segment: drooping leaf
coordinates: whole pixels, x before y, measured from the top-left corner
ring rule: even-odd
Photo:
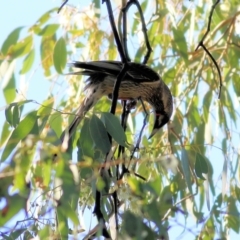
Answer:
[[[187,151],[183,148],[182,147],[181,154],[181,161],[184,175],[187,185],[188,188],[190,193],[192,194],[193,193],[192,191],[191,174],[189,161]]]
[[[48,99],[43,102],[38,110],[38,115],[41,120],[40,133],[41,131],[45,126],[53,109],[54,99],[55,98],[50,98]]]
[[[209,115],[210,111],[210,107],[212,100],[213,92],[210,90],[209,90],[204,97],[203,102],[203,116],[206,123],[208,120]]]
[[[19,27],[17,28],[10,33],[7,38],[4,42],[2,46],[1,51],[4,55],[7,55],[8,51],[8,50],[11,46],[16,44],[18,40],[20,32],[23,28],[24,27]]]
[[[11,58],[15,58],[23,56],[29,52],[32,47],[33,42],[33,38],[32,35],[30,35],[26,37],[19,42],[14,45],[12,45],[9,49],[7,54],[10,55]]]
[[[112,114],[107,112],[103,112],[102,114],[101,112],[101,118],[108,132],[113,138],[116,142],[122,146],[125,146],[126,138],[124,131],[121,125],[119,120],[116,116]]]
[[[227,221],[227,226],[231,229],[235,231],[237,233],[239,233],[240,227],[240,220],[239,218],[240,214],[236,205],[236,202],[232,195],[228,199],[228,214],[226,215]]]
[[[19,111],[19,107],[27,103],[32,102],[32,100],[25,100],[23,101],[18,102],[14,102],[10,104],[9,104],[5,110],[5,116],[7,121],[11,126],[15,126],[19,122],[17,119],[13,119],[18,116],[19,116],[19,113],[14,113],[14,109],[16,106]]]
[[[13,107],[12,110],[12,125],[15,129],[16,127],[19,123],[20,119],[20,111],[18,105],[17,105]]]
[[[56,71],[60,74],[61,74],[66,64],[67,58],[66,42],[65,42],[64,38],[60,38],[57,42],[54,48],[53,56],[53,60]]]
[[[207,174],[208,172],[208,166],[205,158],[200,153],[196,153],[195,169],[196,175],[200,178],[204,180],[205,180],[205,179],[202,174],[205,173],[203,174]]]
[[[54,8],[50,10],[43,14],[36,22],[36,24],[41,25],[42,25],[47,22],[50,18],[51,17],[51,13],[56,13],[58,10],[58,8]]]
[[[97,148],[98,148],[104,153],[102,154],[107,154],[110,150],[111,145],[110,144],[106,128],[105,127],[101,120],[95,115],[92,115],[92,117],[90,120],[89,126],[90,130],[91,136]]]
[[[46,37],[43,36],[41,41],[41,45],[40,50],[41,58],[42,68],[43,66],[45,76],[49,76],[51,74],[50,69],[53,64],[53,53],[56,42],[56,38],[55,33],[54,35]]]
[[[90,133],[90,119],[86,118],[85,117],[83,125],[81,129],[81,132],[80,137],[77,144],[79,149],[78,152],[78,160],[80,161],[86,156],[93,158],[94,154],[94,147],[95,145]]]
[[[31,68],[33,64],[35,56],[35,51],[33,48],[28,54],[24,60],[22,70],[21,68],[20,74],[24,74],[28,72]]]
[[[58,24],[49,24],[45,26],[38,34],[38,35],[43,36],[50,36],[54,34],[55,34],[58,29],[60,25]]]
[[[1,161],[6,161],[9,156],[14,149],[20,141],[24,139],[30,132],[33,128],[37,120],[37,113],[38,112],[34,111],[26,115],[25,117],[13,131],[4,149],[1,157]]]
[[[7,139],[10,133],[9,126],[9,125],[6,120],[3,125],[1,134],[0,143],[0,147],[2,147]]]
[[[184,31],[183,31],[179,29],[172,28],[173,32],[174,38],[172,42],[173,45],[173,49],[179,53],[182,58],[183,56],[183,58],[187,63],[188,61],[188,56],[187,51],[188,53],[186,40],[184,35]]]
[[[8,197],[8,202],[7,200],[6,205],[1,208],[1,215],[0,222],[0,226],[3,226],[11,219],[21,210],[25,207],[25,199],[21,196],[17,194]]]
[[[51,114],[49,118],[49,123],[51,128],[52,128],[59,138],[60,138],[60,137],[62,133],[62,117],[61,113],[56,112],[56,113]]]
[[[5,99],[8,104],[9,104],[14,101],[14,100],[16,96],[16,82],[14,74],[15,65],[15,61],[12,61],[5,73],[4,72],[4,77],[2,87]]]

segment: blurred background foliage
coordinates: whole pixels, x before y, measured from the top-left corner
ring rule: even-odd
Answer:
[[[56,3],[56,7],[45,13],[27,28],[27,33],[21,34],[23,27],[19,27],[11,31],[2,45],[0,55],[0,73],[6,106],[5,111],[5,121],[1,130],[1,159],[0,186],[1,208],[0,226],[2,227],[24,209],[28,212],[28,217],[24,217],[10,230],[4,229],[1,233],[5,239],[15,239],[21,235],[28,239],[37,235],[43,240],[50,236],[54,239],[65,238],[70,235],[87,234],[90,220],[85,213],[86,209],[92,209],[95,201],[95,188],[99,189],[103,194],[101,208],[114,238],[113,208],[107,194],[117,189],[120,202],[119,214],[120,222],[119,239],[152,239],[186,237],[204,239],[228,238],[233,233],[239,233],[240,226],[239,215],[240,190],[239,185],[239,104],[240,86],[239,82],[240,36],[240,6],[238,1],[221,1],[216,7],[212,16],[211,29],[203,43],[215,59],[221,71],[223,82],[222,92],[218,100],[220,79],[214,64],[201,47],[195,50],[207,29],[209,15],[213,2],[208,0],[196,1],[140,1],[147,26],[149,40],[153,51],[147,64],[160,74],[165,82],[170,87],[174,100],[174,112],[170,123],[149,140],[147,138],[152,127],[153,117],[149,105],[147,108],[150,114],[149,123],[145,129],[140,147],[129,164],[130,172],[139,174],[148,180],[143,181],[132,174],[126,175],[121,183],[116,183],[116,177],[105,179],[99,177],[99,169],[103,164],[109,143],[106,133],[110,133],[114,140],[112,147],[114,152],[118,144],[126,146],[125,156],[118,158],[116,153],[111,163],[112,170],[124,160],[128,161],[139,135],[144,116],[141,104],[137,105],[130,115],[125,136],[118,120],[122,111],[120,101],[117,109],[116,118],[108,114],[112,102],[106,98],[101,99],[86,116],[73,138],[72,148],[66,152],[66,146],[60,144],[59,137],[72,119],[84,95],[84,78],[76,75],[62,75],[72,70],[66,67],[66,63],[73,60],[85,61],[96,60],[120,60],[109,22],[105,4],[95,0],[83,6],[72,6],[70,2],[57,14],[61,2]],[[128,13],[128,48],[132,61],[141,62],[146,54],[146,48],[141,28],[141,20],[134,6]],[[21,77],[27,75],[31,80],[30,84],[34,84],[34,72],[41,67],[43,84],[51,82],[47,98],[42,103],[28,97],[28,87],[21,84]],[[122,1],[112,1],[115,20],[119,22],[119,17]],[[22,66],[20,72],[16,71],[16,62]],[[35,85],[34,91],[41,91],[42,86]],[[59,218],[56,225],[55,212]]]

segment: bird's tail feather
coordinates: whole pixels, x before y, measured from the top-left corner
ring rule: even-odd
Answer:
[[[85,113],[87,113],[95,104],[99,99],[101,96],[98,91],[95,91],[94,86],[92,89],[90,85],[89,85],[87,90],[88,92],[87,96],[86,97],[82,102],[79,107],[79,108],[76,113],[76,115],[74,119],[70,125],[65,129],[60,138],[60,139],[62,143],[69,140],[72,136],[76,130],[78,126],[84,117]]]
[[[86,107],[83,102],[80,106],[78,110],[74,119],[70,125],[65,129],[60,138],[62,143],[63,142],[66,140],[69,140],[72,136],[73,134],[76,130],[78,126],[82,120],[86,111],[87,111]]]

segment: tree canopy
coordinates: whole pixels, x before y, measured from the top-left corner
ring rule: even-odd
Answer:
[[[90,235],[103,236],[105,231],[114,239],[146,239],[174,239],[180,237],[192,239],[226,239],[232,234],[239,234],[240,225],[239,216],[240,187],[239,182],[239,106],[240,86],[239,82],[240,36],[240,14],[238,1],[153,1],[141,0],[140,3],[152,52],[146,64],[157,72],[170,89],[174,100],[174,111],[169,123],[152,138],[148,139],[154,119],[150,105],[138,103],[128,116],[127,127],[125,131],[121,125],[122,104],[118,101],[115,115],[110,113],[112,101],[106,97],[102,98],[85,116],[70,142],[61,143],[60,138],[63,131],[73,119],[79,106],[85,95],[84,89],[86,76],[65,74],[74,71],[66,65],[70,61],[121,60],[109,19],[105,1],[93,0],[79,6],[72,6],[70,1],[59,10],[60,4],[46,12],[28,27],[17,27],[11,31],[2,45],[0,53],[0,75],[2,83],[2,92],[6,103],[5,120],[0,133],[1,158],[0,162],[1,236],[7,239],[23,238],[28,239],[38,236],[42,239],[49,237],[56,239],[67,239],[71,234],[76,238],[80,236],[90,239]],[[140,13],[133,4],[127,14],[127,48],[132,62],[143,62],[147,50]],[[128,1],[111,1],[115,20],[120,37],[124,34],[121,8]],[[47,98],[41,102],[29,97],[30,91],[32,96],[48,86]],[[99,218],[99,210],[102,215],[98,225],[90,227],[89,212],[89,208]],[[116,171],[124,162],[128,172],[120,179],[116,175]],[[35,85],[36,70],[41,73],[42,85]],[[22,209],[27,214],[17,221],[13,220]],[[35,89],[22,85],[21,81],[22,77],[30,79],[27,83]],[[14,221],[10,230],[3,227],[10,222]],[[16,62],[21,66],[20,73],[16,69]],[[110,147],[112,156],[106,161]],[[149,115],[145,116],[144,105]],[[107,172],[100,171],[107,166]],[[143,135],[139,134],[143,125]],[[119,155],[119,148],[124,149]]]

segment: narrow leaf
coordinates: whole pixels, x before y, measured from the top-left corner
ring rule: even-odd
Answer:
[[[196,175],[203,180],[205,180],[205,179],[202,174],[204,173],[205,174],[209,173],[208,172],[208,166],[206,160],[203,155],[202,155],[198,153],[196,154],[195,169]]]
[[[67,55],[66,44],[64,38],[60,38],[57,42],[55,46],[53,56],[53,60],[56,71],[60,74],[61,74],[66,64],[67,59]]]
[[[51,74],[50,69],[52,67],[53,63],[53,57],[52,57],[55,45],[56,45],[56,38],[55,33],[54,35],[47,37],[42,37],[40,50],[41,58],[42,68],[43,66],[45,76],[49,76]]]
[[[113,138],[116,142],[122,146],[125,146],[126,138],[125,133],[121,125],[119,120],[116,116],[111,113],[106,112],[102,112],[104,113],[101,113],[101,118],[108,132]]]
[[[43,36],[50,36],[54,34],[56,32],[60,25],[58,24],[49,24],[45,26],[38,34],[38,35]]]
[[[182,148],[181,155],[181,160],[183,171],[185,178],[187,186],[190,192],[191,194],[192,192],[191,175],[189,161],[188,157],[187,152],[184,148]]]
[[[5,142],[7,139],[10,133],[9,126],[10,125],[6,122],[8,121],[6,121],[3,126],[2,129],[0,141],[0,147],[2,147],[5,143]]]
[[[90,121],[87,117],[86,119],[85,117],[83,125],[81,129],[81,132],[80,137],[77,144],[79,148],[78,155],[78,160],[81,161],[83,157],[83,156],[87,156],[92,158],[94,156],[94,152],[93,147],[94,149],[94,143],[90,133]]]
[[[33,42],[33,38],[32,35],[30,35],[23,39],[19,42],[9,48],[8,55],[12,56],[11,57],[11,58],[15,58],[23,56],[29,52],[32,47]]]
[[[89,125],[91,136],[97,148],[98,148],[105,154],[106,154],[110,151],[110,147],[111,147],[106,129],[102,122],[96,115],[92,115],[92,117],[90,120],[90,125]]]
[[[15,129],[16,127],[19,123],[20,119],[20,113],[18,105],[17,105],[13,107],[12,110],[12,124]]]
[[[187,46],[186,40],[184,35],[184,31],[181,31],[183,30],[173,28],[173,30],[172,28],[174,36],[173,45],[173,49],[177,51],[184,59],[186,61],[188,61]]]
[[[31,112],[27,115],[26,116],[13,131],[4,149],[1,157],[1,161],[3,161],[7,160],[7,159],[11,153],[20,141],[24,139],[33,128],[37,120],[37,113],[38,112],[35,111]]]
[[[3,92],[6,102],[9,104],[14,101],[14,100],[16,96],[16,83],[14,74],[15,66],[15,61],[12,61],[9,65],[5,73],[4,72],[4,77],[2,85]]]
[[[28,72],[31,68],[33,64],[35,56],[35,51],[33,48],[29,53],[24,60],[22,70],[21,68],[20,74],[24,74]]]
[[[24,27],[19,27],[17,28],[10,33],[4,42],[2,46],[1,50],[4,55],[7,55],[8,49],[13,45],[17,43],[19,36],[20,32],[23,28]]]

